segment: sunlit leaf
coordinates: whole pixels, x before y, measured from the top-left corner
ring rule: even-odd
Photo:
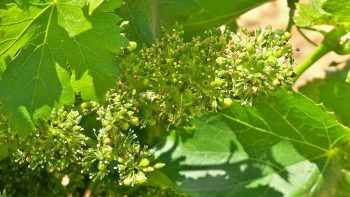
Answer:
[[[114,77],[117,76],[119,69],[114,58],[126,44],[126,38],[120,34],[120,29],[117,25],[119,18],[113,13],[98,11],[87,17],[84,0],[75,1],[54,1],[44,3],[40,1],[31,1],[25,9],[20,9],[16,3],[7,3],[7,9],[0,9],[0,30],[2,39],[0,43],[0,59],[2,74],[0,84],[0,97],[4,110],[10,117],[14,131],[23,134],[34,129],[35,120],[48,118],[52,107],[73,104],[75,94],[80,94],[83,99],[102,99],[107,89],[114,87]]]
[[[294,20],[297,26],[302,27],[311,27],[315,25],[321,25],[323,24],[332,25],[336,23],[334,16],[329,13],[328,13],[322,9],[322,5],[327,0],[311,0],[310,2],[306,3],[297,3],[296,6],[298,13],[294,18]]]
[[[350,8],[350,1],[348,0],[327,0],[323,5],[323,9],[329,13],[330,13],[336,16],[339,21],[343,22],[350,23],[350,14],[349,16]]]
[[[167,162],[167,166],[163,172],[178,184],[176,188],[192,196],[310,196],[319,190],[327,180],[329,171],[336,162],[337,143],[350,137],[349,129],[338,123],[332,115],[326,112],[322,106],[317,105],[302,95],[283,91],[278,96],[263,99],[252,107],[236,104],[231,108],[218,113],[207,114],[192,121],[193,127],[180,129],[173,132],[162,149],[158,152],[160,159]]]

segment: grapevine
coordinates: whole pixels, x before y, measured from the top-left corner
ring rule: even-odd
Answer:
[[[228,196],[347,196],[349,192],[349,147],[350,141],[349,116],[350,106],[346,99],[350,90],[350,67],[348,61],[344,67],[335,59],[324,79],[316,79],[298,87],[299,80],[310,66],[330,52],[345,55],[349,54],[349,13],[350,3],[346,0],[312,0],[308,3],[300,3],[296,0],[288,0],[289,20],[285,29],[277,29],[272,26],[248,28],[237,25],[236,20],[243,13],[268,1],[266,0],[242,1],[188,1],[74,0],[4,0],[0,6],[0,197],[25,196],[109,196],[138,197],[159,196],[163,197],[190,196],[199,197]],[[293,54],[303,52],[303,46],[294,46],[295,27],[308,42],[315,44],[314,50],[303,59]],[[309,38],[304,30],[320,32],[324,38],[320,43]],[[329,30],[319,29],[319,25],[330,26]]]
[[[150,47],[136,52],[131,51],[135,44],[131,43],[124,53],[129,53],[122,64],[122,73],[116,88],[107,92],[105,104],[100,104],[94,101],[86,102],[70,107],[62,107],[51,112],[51,119],[38,124],[36,132],[24,138],[18,138],[19,147],[14,154],[14,162],[27,165],[30,169],[45,168],[48,172],[61,171],[68,168],[73,164],[80,164],[83,173],[88,173],[91,180],[101,180],[109,174],[118,174],[120,185],[128,186],[145,183],[147,179],[146,174],[165,166],[161,163],[151,164],[153,158],[150,150],[139,143],[133,129],[138,126],[145,127],[156,124],[160,121],[167,121],[170,126],[186,124],[188,120],[205,111],[215,111],[231,106],[233,102],[242,102],[242,104],[252,104],[254,98],[259,95],[272,93],[284,84],[290,86],[292,74],[292,62],[291,47],[287,42],[290,36],[281,30],[274,31],[269,27],[264,30],[259,29],[251,31],[245,30],[243,34],[235,34],[228,30],[222,32],[218,29],[209,31],[202,37],[197,37],[188,43],[183,40],[183,31],[179,29],[174,29]],[[82,117],[94,114],[97,120],[101,124],[101,128],[93,128],[94,137],[88,137],[84,128],[81,124]]]

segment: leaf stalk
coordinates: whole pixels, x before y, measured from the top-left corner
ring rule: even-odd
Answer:
[[[326,54],[332,51],[326,44],[322,43],[314,49],[311,54],[308,55],[306,59],[305,59],[300,63],[294,67],[294,73],[297,75],[294,80],[295,81],[312,65],[316,62]]]

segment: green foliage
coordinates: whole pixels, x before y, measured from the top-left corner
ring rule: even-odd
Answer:
[[[334,26],[333,30],[329,32],[322,32],[325,36],[324,43],[328,45],[329,50],[332,50],[340,54],[345,54],[350,52],[350,44],[348,38],[344,37],[349,30],[350,26],[350,20],[345,17],[342,18],[341,14],[350,10],[347,7],[347,1],[343,1],[323,0],[312,0],[311,3],[297,3],[297,9],[299,10],[298,14],[294,19],[297,26],[303,28],[310,28],[316,25],[327,25]],[[343,9],[338,9],[340,5]],[[339,14],[336,10],[341,10]]]
[[[193,120],[191,127],[179,128],[169,136],[165,145],[158,152],[167,165],[162,171],[177,183],[176,188],[193,196],[310,196],[316,193],[323,183],[334,178],[335,173],[333,168],[339,160],[342,151],[346,151],[339,148],[339,143],[350,138],[349,129],[339,124],[331,114],[327,113],[323,107],[316,105],[312,101],[301,95],[284,91],[280,91],[277,97],[266,97],[255,103],[253,107],[235,104],[230,108],[215,114],[206,114],[199,118]],[[334,170],[341,171],[338,167]]]
[[[120,35],[120,29],[116,24],[120,21],[115,14],[96,9],[89,17],[84,10],[85,1],[79,1],[52,1],[48,2],[36,1],[30,1],[25,8],[21,9],[17,4],[11,3],[7,4],[7,8],[0,11],[1,21],[0,30],[3,38],[0,47],[0,61],[3,72],[0,84],[1,98],[4,110],[11,117],[10,122],[14,132],[25,134],[33,130],[35,122],[39,119],[49,119],[51,108],[74,103],[74,93],[79,93],[83,99],[101,99],[109,88],[114,86],[114,78],[118,73],[118,67],[115,61],[115,56],[125,44],[126,38]]]
[[[313,0],[309,3],[298,3],[296,7],[299,15],[294,18],[297,28],[319,31],[324,34],[324,41],[299,64],[294,65],[292,46],[288,42],[292,35],[284,30],[274,30],[270,27],[251,30],[241,27],[241,32],[234,33],[236,17],[252,8],[267,2],[267,0],[239,1],[219,0],[214,2],[205,0],[125,0],[1,0],[0,6],[0,196],[164,196],[327,196],[346,197],[350,192],[350,129],[344,125],[349,125],[349,106],[346,99],[349,87],[345,80],[347,68],[327,75],[326,79],[309,83],[300,90],[313,100],[291,90],[292,83],[316,61],[331,51],[341,54],[350,54],[348,1]],[[317,29],[317,25],[330,25],[334,28],[328,32]],[[292,16],[295,1],[288,1]],[[293,24],[290,19],[287,29]]]
[[[324,3],[323,8],[323,9],[329,13],[333,14],[337,19],[338,21],[346,23],[350,23],[350,18],[349,14],[350,8],[350,2],[346,0],[328,0]]]
[[[328,13],[322,9],[322,4],[327,0],[311,0],[311,2],[309,3],[298,3],[297,2],[296,7],[298,11],[298,15],[294,18],[294,20],[297,26],[302,27],[311,27],[315,25],[320,25],[325,24],[332,25],[336,23],[336,22],[332,14]]]
[[[349,96],[350,90],[350,84],[345,81],[346,77],[346,73],[349,69],[348,68],[341,71],[328,72],[325,79],[316,79],[308,83],[300,88],[300,92],[312,99],[316,102],[320,103],[320,102],[324,104],[327,109],[334,112],[338,120],[345,125],[350,126],[350,104],[347,102],[345,102]]]
[[[220,0],[216,1],[198,0],[171,0],[167,1],[157,0],[125,0],[126,5],[119,10],[118,12],[124,20],[130,21],[129,38],[139,42],[144,42],[148,45],[152,44],[161,34],[161,27],[163,26],[170,30],[176,22],[180,23],[184,27],[185,33],[185,37],[188,41],[194,36],[202,34],[205,31],[219,26],[224,24],[229,26],[233,29],[236,29],[236,18],[240,15],[247,11],[264,3],[268,2],[268,0],[240,1]]]
[[[295,24],[300,28],[311,29],[320,32],[324,35],[324,39],[322,43],[318,46],[312,54],[302,62],[301,62],[299,67],[295,69],[296,73],[299,75],[308,67],[313,63],[329,52],[333,51],[341,55],[348,54],[350,53],[350,41],[349,37],[350,25],[350,21],[348,17],[344,16],[344,13],[348,13],[349,9],[348,1],[318,0],[311,0],[311,3],[297,3],[297,9],[299,10],[298,14],[294,19]],[[333,26],[332,30],[328,32],[321,30],[313,29],[315,25],[326,25]],[[350,76],[350,72],[348,75]]]
[[[311,3],[296,3],[298,14],[294,19],[297,26],[302,27],[311,27],[315,25],[331,25],[335,26],[344,25],[349,25],[350,20],[348,16],[348,12],[350,9],[349,2],[346,0],[311,0]]]

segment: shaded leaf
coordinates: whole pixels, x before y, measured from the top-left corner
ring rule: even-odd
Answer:
[[[226,24],[230,26],[232,29],[236,29],[236,18],[245,12],[264,3],[268,2],[268,0],[256,0],[254,1],[238,0],[233,1],[229,0],[210,1],[204,0],[131,0],[126,0],[126,6],[122,7],[118,12],[122,17],[124,19],[130,21],[129,32],[132,39],[136,41],[148,44],[152,43],[160,34],[160,27],[173,28],[174,24],[177,22],[184,26],[185,33],[185,37],[189,39],[197,35],[201,34],[206,30]]]
[[[301,87],[300,87],[299,91],[315,101],[319,103],[323,103],[327,109],[334,112],[338,120],[344,124],[350,127],[350,102],[348,102],[348,98],[350,98],[350,84],[346,82],[346,73],[348,72],[349,68],[342,71],[328,72],[325,79],[316,79],[312,81]]]
[[[191,38],[211,28],[220,26],[221,25],[227,25],[236,30],[236,20],[241,14],[262,4],[268,2],[268,0],[253,0],[255,1],[237,0],[233,1],[229,0],[219,0],[215,1],[199,0],[193,0],[197,8],[194,12],[190,12],[190,13],[186,18],[173,12],[164,14],[165,18],[178,20],[182,21],[187,38]],[[179,4],[178,0],[173,0],[169,1],[161,1],[163,3],[160,8],[169,7],[175,4]],[[187,7],[187,3],[185,4],[181,4],[182,8]],[[173,21],[167,20],[172,23],[169,24],[172,25]],[[167,17],[169,15],[172,17]]]
[[[102,4],[104,0],[88,0],[89,8],[89,15],[91,15],[97,7],[98,7]]]
[[[192,196],[306,196],[314,194],[328,178],[328,169],[331,169],[336,160],[337,143],[350,137],[349,129],[338,123],[332,115],[326,112],[323,108],[300,94],[281,91],[278,96],[266,98],[254,104],[254,107],[242,106],[237,103],[231,108],[218,113],[206,114],[192,121],[193,127],[178,129],[169,136],[165,145],[158,152],[161,160],[167,162],[167,166],[163,169],[164,173],[177,183],[176,188]]]
[[[160,33],[160,23],[161,17],[159,14],[159,9],[157,0],[127,0],[122,8],[118,10],[118,14],[125,20],[129,20],[129,25],[126,29],[128,33],[128,38],[139,43],[145,43],[149,45],[154,42],[155,38],[159,37]]]

